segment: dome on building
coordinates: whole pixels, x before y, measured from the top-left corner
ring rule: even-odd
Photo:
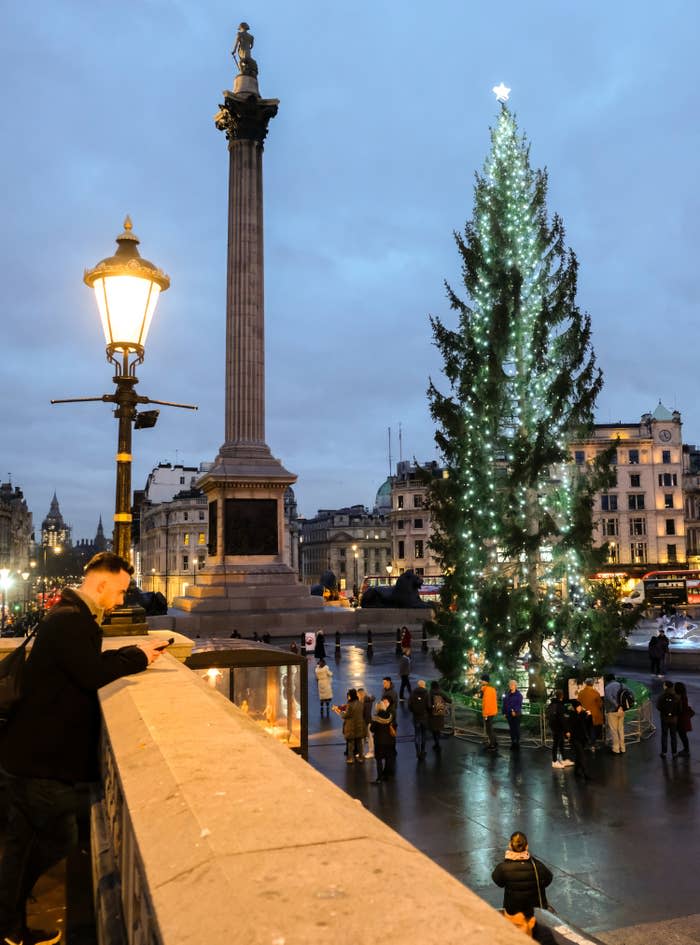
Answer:
[[[375,509],[380,512],[390,510],[391,508],[391,486],[392,488],[391,478],[387,478],[377,491],[375,501]]]

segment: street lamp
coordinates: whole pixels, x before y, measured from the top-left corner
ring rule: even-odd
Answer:
[[[30,571],[24,571],[20,573],[24,583],[24,614],[26,615],[28,611],[28,582],[30,575]]]
[[[116,459],[116,486],[113,543],[113,551],[126,560],[130,560],[131,530],[132,517],[131,506],[132,424],[136,429],[154,427],[160,411],[137,411],[137,405],[149,403],[193,409],[197,407],[156,400],[136,394],[134,389],[137,383],[136,367],[143,362],[147,337],[160,293],[169,288],[170,278],[154,264],[140,256],[138,249],[139,240],[133,232],[131,220],[126,216],[124,230],[116,240],[118,249],[115,254],[102,260],[94,268],[84,271],[84,282],[94,290],[105,337],[107,360],[115,366],[113,380],[116,386],[114,393],[95,397],[52,400],[52,404],[97,401],[115,404],[114,416],[118,419],[118,443]],[[130,635],[147,633],[145,613],[140,606],[126,605],[112,612],[108,635]]]
[[[358,595],[358,556],[359,558],[358,548],[357,544],[351,545],[354,556],[354,577],[353,592],[353,596],[357,601]]]
[[[390,578],[392,573],[393,569],[393,565],[389,563],[386,567],[387,574]]]
[[[10,569],[6,568],[2,568],[0,571],[0,588],[2,591],[2,611],[0,632],[4,632],[6,623],[6,603],[7,593],[10,583]]]
[[[62,546],[58,545],[50,545],[44,541],[42,543],[42,556],[43,560],[42,575],[42,613],[45,613],[46,609],[46,590],[47,568],[47,551],[50,546],[55,555],[62,553]]]

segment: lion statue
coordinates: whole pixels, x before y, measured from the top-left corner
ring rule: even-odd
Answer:
[[[421,600],[419,590],[423,583],[423,579],[412,570],[407,570],[397,578],[396,583],[390,587],[371,587],[361,596],[361,608],[399,608],[422,609],[428,608],[432,605]]]

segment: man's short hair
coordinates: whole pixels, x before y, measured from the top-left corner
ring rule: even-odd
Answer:
[[[385,676],[384,678],[383,676],[383,681],[386,681],[390,683],[391,685],[392,681],[392,680],[390,676]]]
[[[117,574],[123,571],[131,576],[134,572],[134,568],[127,560],[113,552],[100,552],[92,557],[84,567],[84,574],[86,575],[92,572],[99,571],[105,571],[113,574]]]

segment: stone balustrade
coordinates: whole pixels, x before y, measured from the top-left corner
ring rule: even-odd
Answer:
[[[104,721],[102,747],[104,801],[93,806],[94,848],[98,888],[98,920],[101,942],[141,945],[313,945],[320,942],[347,945],[368,941],[412,940],[419,936],[435,937],[444,945],[518,945],[524,938],[493,909],[284,746],[168,653],[142,674],[117,681],[100,691]],[[118,921],[117,894],[122,904],[123,924]]]

